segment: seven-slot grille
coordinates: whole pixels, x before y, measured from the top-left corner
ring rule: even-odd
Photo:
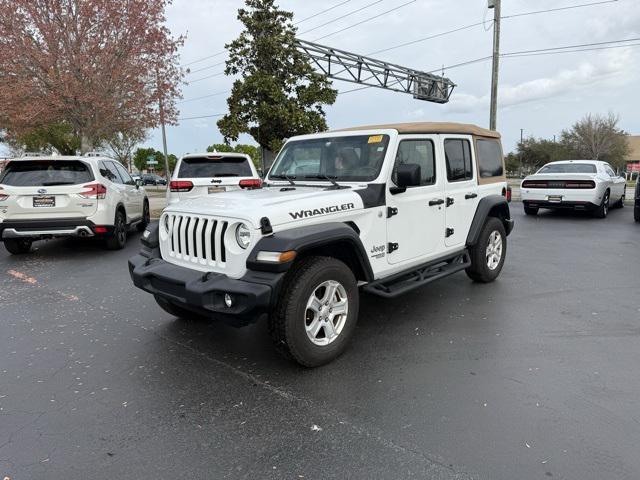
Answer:
[[[163,221],[169,236],[167,244],[169,256],[187,262],[198,263],[202,265],[219,266],[224,266],[226,262],[225,234],[228,227],[228,221],[207,217],[188,215],[174,214],[168,213]]]

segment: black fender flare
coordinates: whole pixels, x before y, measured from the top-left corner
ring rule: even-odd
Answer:
[[[350,247],[354,255],[352,260],[360,267],[366,281],[371,281],[375,278],[364,247],[357,231],[351,226],[345,223],[337,222],[331,222],[294,228],[278,232],[259,240],[251,252],[246,263],[248,270],[275,272],[285,272],[292,266],[295,260],[280,264],[272,264],[258,261],[257,256],[260,251],[280,252],[297,251],[296,259],[312,250],[333,245],[338,245]]]
[[[511,233],[515,222],[511,218],[509,205],[505,197],[498,195],[489,195],[480,200],[468,234],[466,244],[470,247],[476,245],[482,229],[488,217],[494,217],[498,218],[503,222],[507,236]]]

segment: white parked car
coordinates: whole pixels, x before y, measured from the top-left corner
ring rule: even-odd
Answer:
[[[142,232],[149,223],[149,204],[144,188],[134,181],[124,167],[117,161],[104,157],[61,156],[57,157],[29,157],[11,160],[0,175],[0,238],[9,252],[13,254],[26,253],[30,251],[33,241],[58,237],[102,237],[109,249],[120,249],[125,246],[128,228],[135,225]]]
[[[206,153],[190,154],[180,158],[174,170],[169,189],[167,191],[167,204],[170,205],[182,200],[195,198],[221,192],[237,190],[244,188],[250,189],[260,187],[262,183],[250,157],[244,154],[234,153],[215,153]]]
[[[565,209],[591,211],[597,218],[603,218],[607,216],[610,206],[623,207],[626,190],[626,181],[624,177],[617,175],[609,164],[603,161],[587,160],[569,160],[553,162],[545,165],[536,173],[525,178],[521,184],[521,195],[526,215],[537,215],[539,208],[550,209]]]
[[[142,235],[143,250],[128,262],[134,285],[154,295],[160,307],[174,316],[216,318],[241,327],[267,316],[269,329],[278,349],[305,366],[316,366],[330,361],[343,351],[354,332],[358,314],[360,290],[389,299],[464,269],[473,281],[488,283],[499,277],[507,254],[507,236],[514,227],[509,208],[500,134],[471,125],[448,123],[413,123],[362,127],[290,138],[284,145],[260,189],[232,191],[168,205],[161,218]]]

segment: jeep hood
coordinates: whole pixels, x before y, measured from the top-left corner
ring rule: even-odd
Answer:
[[[179,202],[166,208],[167,212],[230,218],[246,220],[256,228],[259,228],[261,217],[268,217],[273,226],[294,222],[316,217],[324,217],[328,218],[345,212],[364,208],[362,198],[358,192],[365,190],[367,186],[354,186],[350,188],[336,189],[325,187],[286,186],[281,185],[252,190],[240,190],[208,195]]]

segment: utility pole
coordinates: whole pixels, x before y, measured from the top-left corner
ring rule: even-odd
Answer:
[[[157,86],[158,92],[159,112],[163,144],[163,151],[165,171],[165,175],[168,187],[171,175],[169,171],[169,167],[167,150],[167,146],[165,126],[164,107],[163,108],[162,96],[160,90],[160,85],[159,74],[156,68]]]
[[[494,26],[493,49],[492,74],[491,91],[490,120],[490,130],[496,130],[497,105],[499,69],[500,47],[500,30],[501,8],[501,0],[488,0],[488,8],[494,8]]]

